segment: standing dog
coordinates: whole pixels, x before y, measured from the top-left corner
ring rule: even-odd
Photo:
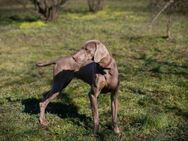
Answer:
[[[99,118],[97,100],[98,95],[102,92],[104,93],[111,92],[111,104],[113,129],[115,133],[119,134],[120,132],[117,123],[117,118],[118,104],[117,93],[119,85],[118,71],[116,63],[104,45],[100,41],[96,40],[91,40],[86,42],[82,48],[76,53],[69,57],[63,57],[51,62],[45,63],[41,63],[35,64],[39,67],[42,67],[54,64],[53,73],[53,84],[51,90],[45,95],[43,99],[40,103],[40,116],[39,121],[42,126],[48,125],[45,119],[45,110],[49,102],[56,97],[59,93],[61,91],[68,85],[73,78],[77,78],[82,80],[90,85],[91,87],[88,95],[90,100],[92,113],[94,124],[94,131],[96,134],[99,130]]]

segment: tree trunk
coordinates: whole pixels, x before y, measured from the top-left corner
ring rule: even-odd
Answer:
[[[97,12],[97,11],[102,9],[103,7],[103,0],[88,0],[89,11],[93,12]]]
[[[171,30],[170,32],[171,29],[172,21],[171,17],[172,19],[171,14],[168,15],[168,16],[166,28],[166,35],[168,39],[171,39]]]
[[[58,15],[58,13],[60,6],[64,4],[67,0],[33,0],[37,11],[40,15],[41,14],[46,21],[52,21],[56,19]]]

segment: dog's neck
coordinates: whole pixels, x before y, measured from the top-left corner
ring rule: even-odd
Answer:
[[[75,70],[77,71],[82,67],[93,62],[92,60],[85,61],[80,63],[81,62],[78,62],[73,56],[72,58],[74,61],[74,65],[76,69]]]

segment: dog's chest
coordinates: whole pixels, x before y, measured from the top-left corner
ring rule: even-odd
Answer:
[[[90,63],[80,68],[78,72],[77,70],[75,73],[75,77],[82,80],[87,83],[91,85],[94,81],[98,75],[103,76],[105,78],[105,82],[107,79],[107,81],[106,85],[110,79],[110,71],[108,70],[106,70],[101,67],[97,64],[93,62],[91,63]]]

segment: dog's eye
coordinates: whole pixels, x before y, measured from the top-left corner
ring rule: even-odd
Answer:
[[[88,53],[90,53],[90,50],[87,48],[85,48],[85,51]]]

